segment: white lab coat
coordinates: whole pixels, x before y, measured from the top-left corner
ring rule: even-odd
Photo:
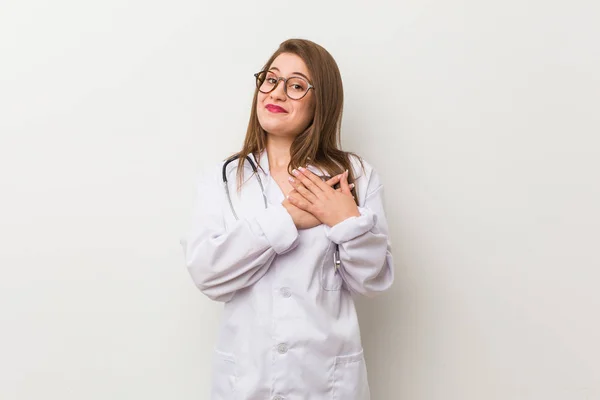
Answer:
[[[224,311],[214,352],[211,400],[368,400],[370,395],[358,321],[351,293],[372,296],[389,288],[394,279],[393,262],[383,202],[383,186],[377,173],[366,161],[364,172],[356,159],[352,157],[361,217],[352,217],[330,228],[323,224],[307,230],[297,230],[291,217],[281,204],[284,199],[282,191],[269,174],[267,153],[263,151],[258,161],[266,173],[259,169],[268,202],[266,210],[258,180],[254,176],[244,184],[238,198],[236,171],[238,160],[230,163],[227,170],[231,196],[239,221],[232,214],[222,182],[222,162],[201,175],[190,230],[181,240],[188,270],[195,284],[209,298],[224,303]],[[341,268],[336,270],[334,264],[335,243],[339,243]],[[244,181],[252,174],[252,167],[246,161]],[[322,174],[316,167],[309,165],[311,171]]]

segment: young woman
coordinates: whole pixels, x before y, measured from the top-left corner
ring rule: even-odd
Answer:
[[[181,240],[188,270],[197,287],[209,298],[224,303],[224,312],[213,359],[212,400],[301,400],[366,400],[370,397],[360,332],[352,294],[356,293],[371,297],[389,288],[394,279],[393,262],[383,202],[383,187],[378,175],[370,165],[353,153],[344,152],[339,148],[343,98],[342,79],[334,59],[324,48],[308,40],[291,39],[284,42],[255,76],[257,85],[244,145],[240,152],[201,175],[190,232]]]

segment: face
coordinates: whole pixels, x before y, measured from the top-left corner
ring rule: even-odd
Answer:
[[[257,99],[257,117],[262,128],[271,135],[295,137],[306,129],[313,119],[315,107],[314,89],[310,89],[302,99],[294,100],[287,97],[284,91],[284,82],[280,81],[274,90],[266,94],[259,91]],[[274,60],[269,69],[276,77],[305,77],[312,83],[312,78],[303,60],[295,54],[287,53],[282,53]],[[292,88],[288,87],[288,91],[291,95]]]

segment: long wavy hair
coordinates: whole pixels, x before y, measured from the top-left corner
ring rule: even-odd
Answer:
[[[315,109],[313,120],[303,132],[297,135],[292,144],[290,150],[291,159],[288,168],[288,174],[297,166],[304,166],[309,163],[326,172],[326,177],[334,176],[343,172],[348,168],[348,183],[355,182],[350,156],[355,155],[364,169],[361,157],[352,152],[346,152],[341,149],[341,124],[343,108],[343,87],[340,71],[334,59],[329,52],[319,45],[311,41],[302,39],[290,39],[281,43],[279,47],[263,66],[262,70],[268,70],[276,57],[283,53],[291,53],[300,57],[306,65],[311,76],[314,87]],[[260,125],[257,115],[258,88],[256,88],[254,94],[249,122],[242,150],[234,154],[240,157],[237,172],[238,192],[242,185],[243,170],[246,156],[252,154],[257,158],[266,147],[267,132]],[[357,187],[351,190],[353,196],[357,201]]]

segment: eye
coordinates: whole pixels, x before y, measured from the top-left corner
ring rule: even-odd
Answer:
[[[288,88],[294,91],[300,92],[304,92],[306,89],[306,84],[302,79],[296,78],[290,78],[290,80],[288,80]]]
[[[273,84],[277,83],[278,79],[276,75],[274,73],[270,72],[268,72],[266,76],[266,77],[265,81],[269,83]]]

